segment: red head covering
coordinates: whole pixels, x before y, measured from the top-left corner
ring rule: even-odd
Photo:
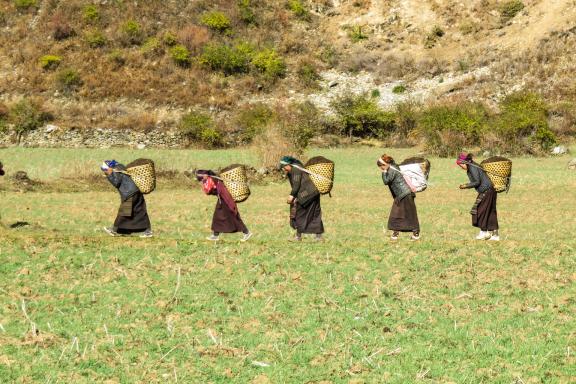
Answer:
[[[461,165],[459,164],[464,164],[469,163],[472,159],[472,158],[471,154],[469,154],[462,152],[458,157],[456,161],[456,164]]]

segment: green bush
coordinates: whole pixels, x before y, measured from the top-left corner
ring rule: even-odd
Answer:
[[[183,116],[179,124],[179,128],[188,139],[202,143],[210,147],[215,147],[222,144],[222,136],[216,127],[215,123],[210,116],[201,112],[193,111]]]
[[[256,24],[256,16],[254,12],[251,7],[250,0],[238,0],[239,14],[240,18],[244,23],[249,25],[252,24]]]
[[[523,10],[525,6],[521,0],[509,0],[499,5],[499,10],[502,21],[505,22],[515,17],[519,12]]]
[[[190,66],[191,60],[191,54],[189,50],[184,46],[179,44],[174,46],[170,49],[170,54],[172,58],[177,65],[182,67],[186,67]]]
[[[121,27],[122,38],[122,42],[127,45],[140,45],[144,38],[144,33],[140,24],[133,20],[127,20]]]
[[[300,104],[294,105],[289,108],[290,116],[285,119],[287,123],[283,131],[285,136],[294,148],[298,154],[302,154],[308,146],[311,139],[319,133],[318,128],[320,125],[319,113],[316,107],[310,102],[305,102]]]
[[[300,65],[297,72],[299,78],[304,85],[308,87],[314,88],[318,86],[318,81],[321,78],[317,71],[317,70],[313,63],[307,61],[303,61]]]
[[[401,94],[405,92],[406,90],[406,86],[404,84],[400,84],[393,87],[392,92],[395,94]]]
[[[164,50],[159,39],[155,37],[151,37],[146,40],[142,46],[141,49],[142,54],[146,57],[156,57],[161,56],[164,54]]]
[[[13,125],[15,131],[18,137],[18,142],[20,142],[22,135],[38,128],[50,119],[50,115],[42,110],[42,106],[38,103],[29,99],[23,99],[10,108],[9,114],[9,120]]]
[[[333,101],[331,105],[337,117],[337,122],[342,133],[346,134],[351,138],[354,136],[384,138],[395,129],[395,118],[393,113],[382,110],[378,105],[376,100],[366,95],[351,95],[342,97]]]
[[[204,14],[201,18],[201,23],[207,27],[216,31],[220,32],[224,32],[228,30],[231,26],[231,22],[229,18],[223,13],[219,11],[213,11]]]
[[[57,73],[56,80],[59,89],[65,92],[73,92],[82,86],[83,82],[79,72],[72,68],[64,69]]]
[[[309,14],[307,10],[300,0],[289,0],[287,4],[288,9],[296,16],[299,18],[304,19],[308,18]]]
[[[373,89],[370,94],[372,98],[379,98],[381,95],[380,90],[378,89]]]
[[[272,121],[274,114],[270,108],[264,104],[255,104],[246,109],[241,110],[235,118],[235,123],[240,130],[240,140],[245,143],[250,143],[254,138],[262,133],[267,125]]]
[[[277,54],[275,50],[271,49],[266,49],[256,53],[252,59],[252,63],[258,72],[265,74],[263,75],[270,80],[274,80],[284,76],[286,72],[286,65],[282,57]]]
[[[83,20],[87,23],[92,24],[93,24],[99,21],[100,19],[100,14],[98,8],[94,5],[87,5],[83,8],[82,13]]]
[[[507,96],[500,104],[501,113],[495,118],[492,124],[492,128],[499,138],[498,146],[500,150],[519,153],[529,151],[531,146],[538,150],[549,150],[556,142],[556,137],[550,129],[548,123],[548,107],[539,95],[528,92],[519,92]]]
[[[41,57],[39,61],[42,68],[46,70],[54,69],[57,68],[60,64],[62,60],[63,59],[59,56],[51,55],[46,55]]]
[[[442,157],[456,156],[463,147],[478,144],[481,136],[486,128],[488,120],[488,114],[485,108],[482,104],[468,103],[463,105],[435,106],[423,111],[419,117],[418,122],[418,131],[423,139],[426,150]]]
[[[110,61],[117,67],[119,67],[123,66],[126,62],[126,58],[124,54],[121,50],[117,49],[111,52],[108,57],[109,57]]]
[[[92,30],[94,31],[89,31],[84,34],[84,39],[89,46],[93,48],[99,48],[105,46],[107,42],[107,40],[103,33],[97,30]]]
[[[178,43],[178,39],[176,35],[174,33],[170,32],[167,32],[163,35],[162,40],[165,45],[166,45],[171,47],[176,45]]]
[[[444,36],[445,32],[442,28],[438,26],[434,26],[432,30],[430,32],[426,37],[425,42],[424,44],[425,48],[430,48],[434,47],[439,39]]]
[[[364,34],[362,30],[362,26],[358,25],[356,26],[352,26],[348,31],[348,36],[352,42],[356,43],[362,40],[368,39],[368,35]]]
[[[20,10],[26,10],[30,8],[38,6],[37,5],[37,1],[35,0],[14,0],[14,4],[17,9]]]
[[[253,53],[253,47],[249,44],[244,42],[240,42],[231,47],[225,44],[217,43],[210,43],[205,46],[202,53],[199,58],[199,62],[203,65],[217,71],[221,71],[227,75],[248,72]]]

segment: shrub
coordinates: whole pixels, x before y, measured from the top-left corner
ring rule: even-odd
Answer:
[[[6,106],[6,105],[0,102],[0,132],[4,132],[6,130],[7,126],[7,120],[9,117],[9,110]]]
[[[382,138],[394,130],[395,126],[394,113],[384,111],[378,106],[376,101],[367,95],[352,95],[342,97],[333,101],[331,105],[337,117],[341,132],[347,134],[351,140],[354,135],[366,137],[367,136]]]
[[[301,0],[289,0],[287,4],[288,9],[296,16],[299,18],[304,19],[308,18],[309,15],[307,10],[302,3]]]
[[[362,32],[362,26],[358,25],[356,26],[352,26],[348,31],[348,36],[352,42],[356,43],[362,40],[368,39],[368,35]]]
[[[424,44],[425,48],[430,48],[434,47],[436,43],[440,38],[444,36],[445,33],[442,28],[438,26],[434,26],[432,30],[430,32],[426,37],[425,42]]]
[[[239,16],[242,21],[246,24],[250,25],[251,24],[256,24],[256,16],[250,5],[250,0],[239,0],[238,2],[239,12]]]
[[[311,139],[318,133],[319,121],[319,113],[316,107],[310,102],[305,102],[300,104],[292,105],[288,110],[289,115],[284,119],[286,122],[285,128],[283,131],[287,139],[292,145],[297,154],[303,154],[309,144]]]
[[[70,68],[61,70],[57,75],[56,80],[59,89],[67,93],[76,91],[77,89],[81,87],[83,83],[82,79],[80,75],[77,70]]]
[[[93,24],[99,21],[100,19],[100,14],[98,8],[94,5],[87,5],[83,8],[82,15],[83,19],[86,23]]]
[[[235,123],[240,130],[240,140],[245,143],[249,143],[253,141],[254,138],[263,133],[265,128],[272,120],[274,116],[273,112],[269,107],[264,104],[256,104],[244,109],[239,112],[235,119]]]
[[[339,55],[336,49],[332,46],[326,46],[328,47],[324,47],[320,53],[319,57],[322,62],[330,66],[331,67],[335,67],[338,63],[339,59]]]
[[[392,92],[395,94],[401,94],[405,92],[406,90],[406,86],[404,84],[400,84],[393,87]]]
[[[44,70],[47,70],[54,69],[58,67],[62,60],[63,59],[59,56],[51,55],[46,55],[41,57],[39,61],[41,66]]]
[[[488,119],[488,115],[485,107],[481,104],[468,103],[463,105],[456,105],[434,106],[422,112],[418,120],[418,132],[424,140],[425,149],[432,153],[444,157],[455,156],[464,147],[478,144],[481,136],[486,127]]]
[[[252,59],[252,63],[256,69],[258,71],[264,74],[266,78],[270,80],[274,80],[285,75],[286,71],[286,65],[283,59],[277,54],[275,50],[271,49],[265,49],[255,54]]]
[[[122,35],[121,39],[124,44],[129,45],[140,45],[144,38],[144,34],[141,25],[137,22],[133,20],[127,20],[121,27],[121,33]]]
[[[199,112],[193,111],[183,116],[180,122],[179,127],[180,129],[189,140],[200,142],[210,147],[218,146],[222,144],[222,138],[221,134],[217,129],[213,120],[209,115]]]
[[[22,136],[26,133],[34,130],[38,128],[43,124],[50,119],[50,115],[42,110],[42,106],[38,103],[29,99],[23,99],[10,108],[9,119],[12,124],[17,135],[17,141],[20,142]]]
[[[30,8],[38,6],[37,5],[37,1],[35,0],[14,0],[14,4],[17,9],[20,10],[26,10]]]
[[[525,6],[521,0],[509,0],[499,5],[499,10],[502,22],[506,22],[515,17],[519,12],[523,10]]]
[[[51,18],[50,25],[52,29],[52,35],[55,40],[62,40],[66,39],[75,35],[75,32],[69,23],[67,19],[64,14],[60,12],[56,12]]]
[[[208,29],[204,27],[200,26],[192,25],[188,25],[178,32],[178,41],[189,49],[192,53],[198,53],[201,47],[205,44],[210,40],[210,33]]]
[[[317,82],[321,78],[316,69],[313,63],[308,61],[301,62],[297,72],[299,78],[304,85],[308,87],[312,87],[313,88],[318,86]]]
[[[178,38],[174,33],[170,32],[166,32],[163,36],[162,39],[163,43],[168,46],[171,47],[177,44],[178,42]]]
[[[230,27],[231,23],[229,18],[223,13],[218,11],[213,11],[204,14],[201,18],[201,23],[209,28],[219,32],[223,32],[227,31]]]
[[[379,98],[381,95],[380,90],[378,89],[373,89],[370,94],[372,98]]]
[[[500,104],[501,112],[494,120],[492,126],[499,139],[498,146],[500,150],[511,152],[523,152],[530,151],[532,147],[537,150],[547,150],[557,142],[554,133],[549,129],[547,116],[548,114],[548,107],[541,97],[533,93],[527,92],[519,92],[507,96]]]
[[[241,42],[231,47],[225,44],[213,43],[209,44],[204,47],[202,55],[199,58],[199,62],[203,65],[215,70],[220,71],[227,75],[246,72],[248,71],[253,52],[253,48],[249,43]]]
[[[178,44],[170,49],[170,54],[172,58],[177,65],[182,67],[186,67],[190,66],[191,60],[191,55],[189,50],[185,46]]]
[[[116,68],[118,68],[122,66],[126,63],[126,58],[121,50],[117,49],[115,50],[114,50],[109,54],[109,58]]]
[[[161,44],[159,39],[155,37],[151,37],[146,40],[142,46],[141,49],[142,54],[146,57],[156,57],[160,56],[164,54],[164,50]]]
[[[104,46],[107,42],[107,40],[103,33],[97,30],[96,30],[85,32],[84,39],[89,46],[93,48],[99,48]]]

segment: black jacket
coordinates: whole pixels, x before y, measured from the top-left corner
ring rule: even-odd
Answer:
[[[296,198],[300,205],[305,206],[320,194],[307,173],[299,169],[292,165],[291,171],[287,173],[289,179],[291,187],[291,191],[290,195]]]
[[[467,165],[467,175],[469,179],[469,183],[465,185],[465,188],[475,188],[478,193],[482,193],[487,191],[488,189],[492,187],[492,183],[487,174],[481,166],[473,162],[472,162]]]
[[[387,172],[382,172],[382,177],[384,184],[389,186],[392,195],[395,200],[399,201],[406,196],[412,193],[412,191],[402,175],[399,171],[397,164],[392,164],[390,167]]]
[[[123,173],[117,172],[113,172],[109,175],[107,175],[108,180],[113,186],[117,188],[119,192],[121,197],[121,201],[124,202],[135,194],[139,192],[138,188],[132,179],[127,175]],[[121,166],[116,169],[123,170]]]

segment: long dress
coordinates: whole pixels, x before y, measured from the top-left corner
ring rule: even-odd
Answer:
[[[293,167],[288,176],[292,189],[291,196],[295,197],[295,202],[291,203],[290,216],[290,224],[292,228],[296,230],[298,234],[320,234],[324,233],[324,228],[322,218],[321,204],[320,201],[321,197],[307,174],[294,167]]]
[[[416,194],[412,193],[405,196],[398,201],[394,200],[389,216],[388,225],[388,229],[391,230],[401,232],[419,232],[420,230],[418,215],[414,199]]]
[[[497,214],[497,193],[493,187],[491,187],[485,192],[479,193],[475,202],[471,210],[472,220],[472,225],[479,228],[483,231],[494,231],[499,229],[499,226]]]
[[[117,229],[117,232],[123,234],[129,234],[137,232],[142,232],[151,228],[150,220],[147,211],[146,203],[143,194],[138,192],[123,202],[121,203],[114,225]]]
[[[247,233],[249,232],[246,226],[241,218],[236,204],[229,192],[221,181],[217,180],[216,188],[212,193],[218,197],[213,216],[211,228],[215,234],[224,233],[234,233],[238,232]]]

